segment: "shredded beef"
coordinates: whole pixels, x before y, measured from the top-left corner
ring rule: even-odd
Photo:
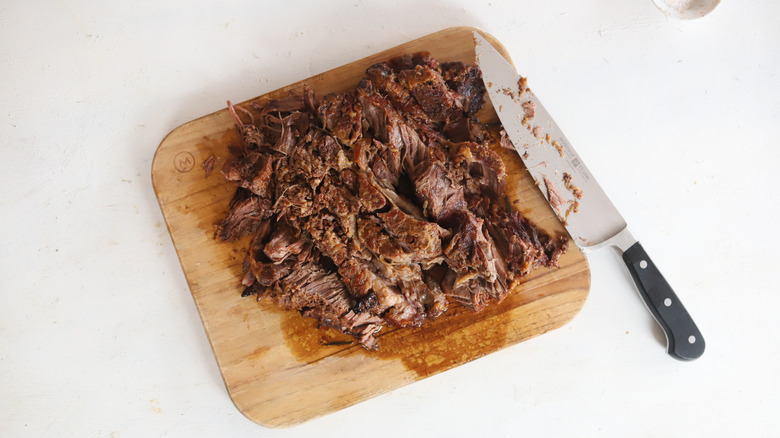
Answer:
[[[493,138],[474,115],[484,104],[485,87],[478,67],[457,62],[440,64],[427,52],[401,56],[369,67],[363,80],[351,91],[328,94],[318,100],[311,88],[270,102],[240,106],[227,105],[242,139],[242,150],[222,168],[225,179],[238,187],[224,219],[216,227],[216,235],[225,242],[252,236],[240,281],[245,288],[241,296],[269,297],[278,306],[295,311],[351,336],[370,351],[378,348],[377,334],[383,326],[416,327],[446,311],[451,301],[478,311],[505,298],[512,286],[536,267],[554,267],[569,243],[565,236],[552,237],[530,223],[520,212],[509,210],[504,197],[506,170],[499,156],[488,143]]]

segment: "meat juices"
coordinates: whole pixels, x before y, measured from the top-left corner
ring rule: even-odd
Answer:
[[[328,95],[318,101],[306,85],[302,94],[252,106],[252,110],[227,104],[244,142],[240,155],[222,168],[225,179],[239,186],[224,220],[216,226],[216,235],[225,242],[253,235],[240,280],[246,288],[241,296],[269,297],[277,305],[316,319],[320,324],[352,336],[368,350],[378,349],[377,333],[383,326],[416,327],[446,311],[451,301],[478,311],[490,303],[503,301],[514,283],[539,266],[554,267],[568,247],[567,237],[552,237],[532,225],[520,212],[508,210],[504,191],[506,172],[500,157],[488,145],[489,133],[475,116],[484,103],[485,88],[478,67],[457,62],[440,64],[424,51],[371,66],[356,89]]]

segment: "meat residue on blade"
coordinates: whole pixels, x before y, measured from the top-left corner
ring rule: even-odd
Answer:
[[[566,201],[558,190],[555,185],[548,177],[544,176],[543,178],[547,191],[549,203],[557,212],[561,207],[566,205]]]
[[[518,89],[519,87],[518,97],[521,97],[528,89],[527,78],[521,76],[518,81]]]
[[[526,116],[529,118],[533,118],[535,115],[536,103],[532,101],[527,101],[522,104],[522,107]]]
[[[484,104],[485,88],[479,68],[458,62],[439,63],[426,51],[371,65],[357,88],[316,98],[312,89],[248,108],[227,104],[244,146],[222,169],[226,181],[238,186],[225,218],[216,226],[216,235],[225,242],[252,236],[240,281],[244,295],[273,301],[276,306],[297,312],[352,337],[369,351],[378,349],[377,333],[385,326],[417,327],[444,313],[453,302],[477,311],[505,298],[513,285],[538,267],[555,267],[568,246],[567,237],[547,235],[505,201],[506,169],[494,147],[513,147],[504,132],[497,142],[475,115]],[[202,164],[208,175],[215,163],[212,156]],[[534,117],[534,105],[529,105],[525,116]]]
[[[568,218],[571,213],[577,213],[579,210],[580,204],[579,200],[583,198],[583,193],[581,189],[577,186],[572,183],[572,176],[567,173],[563,173],[563,180],[565,188],[571,192],[575,199],[571,201],[569,206],[565,214],[565,218]]]
[[[547,190],[549,203],[552,206],[560,220],[566,225],[566,221],[570,215],[579,211],[580,204],[579,200],[583,198],[583,193],[577,186],[572,184],[572,178],[570,174],[564,173],[562,178],[565,188],[572,193],[574,200],[566,200],[553,182],[548,177],[544,176],[543,179]],[[564,206],[568,208],[562,213],[561,211]]]
[[[572,193],[575,198],[581,199],[583,195],[582,190],[578,187],[572,183],[572,176],[564,171],[563,176],[564,187]]]
[[[561,158],[565,158],[565,154],[564,149],[560,142],[556,141],[558,140],[553,140],[551,143],[553,147],[557,150]]]

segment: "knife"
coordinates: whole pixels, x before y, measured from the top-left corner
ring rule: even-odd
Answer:
[[[704,338],[684,306],[628,227],[626,223],[552,118],[512,65],[488,42],[478,32],[474,32],[476,61],[481,70],[488,95],[508,137],[527,169],[578,247],[585,253],[607,246],[613,246],[620,252],[642,299],[666,335],[668,353],[677,359],[692,360],[701,356],[706,348]]]

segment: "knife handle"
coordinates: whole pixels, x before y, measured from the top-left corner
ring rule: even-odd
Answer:
[[[638,241],[623,253],[623,258],[645,303],[665,333],[667,340],[667,350],[669,354],[676,358],[684,360],[692,360],[701,356],[705,349],[705,341],[699,330],[679,299]]]

